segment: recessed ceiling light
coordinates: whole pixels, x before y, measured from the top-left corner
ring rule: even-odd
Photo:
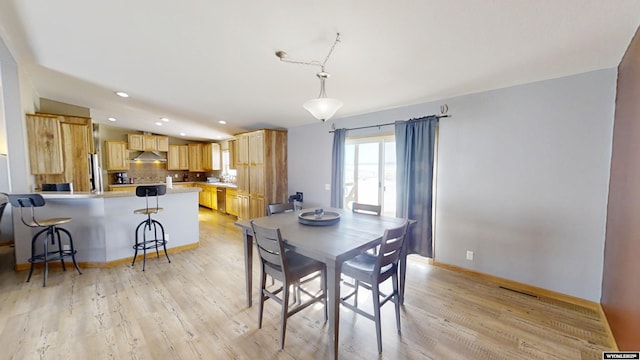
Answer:
[[[218,134],[217,139],[221,139],[223,137],[219,135]]]
[[[113,117],[109,117],[108,120],[112,122],[116,122],[117,120],[117,119]]]
[[[119,91],[115,93],[117,95],[121,97],[126,98],[130,96],[125,92]]]
[[[169,122],[169,119],[165,117],[164,117],[159,120],[161,120],[165,122]]]
[[[221,124],[226,124],[227,122],[223,120],[217,121]]]
[[[161,122],[156,122],[154,123],[158,126],[162,126],[164,124]]]
[[[182,132],[178,134],[181,136],[186,136],[186,133]]]

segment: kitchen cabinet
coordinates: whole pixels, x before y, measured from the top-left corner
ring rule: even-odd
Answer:
[[[29,155],[31,174],[37,175],[42,174],[59,174],[63,173],[64,169],[62,147],[62,137],[59,116],[55,116],[39,114],[32,115],[28,114],[26,118],[29,149]]]
[[[88,155],[94,152],[92,123],[90,118],[73,116],[46,114],[27,114],[27,129],[28,135],[30,164],[37,186],[46,183],[73,183],[74,191],[83,192],[91,191],[89,176]]]
[[[204,184],[195,184],[194,186],[200,187],[203,190],[199,194],[199,205],[205,207],[215,210],[217,210],[217,196],[216,187],[212,185]]]
[[[129,162],[128,157],[127,142],[121,141],[105,141],[105,157],[106,163],[105,170],[112,170],[129,171]]]
[[[203,169],[207,171],[214,170],[221,170],[221,157],[220,144],[216,143],[209,143],[203,145]]]
[[[230,140],[228,141],[229,161],[229,168],[232,169],[236,169],[236,152],[237,154],[236,147],[236,140]]]
[[[167,170],[189,170],[189,149],[188,145],[168,145],[167,164]]]
[[[192,143],[188,144],[189,152],[189,171],[194,172],[204,172],[203,161],[203,143]]]
[[[128,134],[128,146],[129,150],[140,151],[159,151],[168,152],[168,137],[164,136],[145,134]]]
[[[168,136],[160,136],[156,135],[155,137],[156,141],[156,151],[164,152],[168,152],[169,140]]]
[[[238,205],[237,190],[235,189],[227,188],[225,201],[226,209],[227,214],[238,216]]]
[[[141,134],[129,134],[127,135],[128,141],[128,149],[131,150],[138,151],[142,151],[144,150],[143,139],[143,135]]]
[[[266,204],[286,202],[288,189],[287,166],[287,132],[282,130],[272,130],[264,129],[236,135],[239,164],[236,164],[237,176],[236,174],[238,188],[237,192],[238,218],[242,220],[266,215]]]

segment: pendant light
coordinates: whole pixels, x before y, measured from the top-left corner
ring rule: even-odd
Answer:
[[[322,70],[315,75],[320,79],[320,92],[318,98],[313,99],[306,101],[303,105],[304,108],[312,114],[315,118],[324,122],[334,116],[337,111],[343,106],[343,102],[337,99],[327,97],[325,89],[325,81],[331,75],[325,71],[325,65],[333,51],[337,43],[340,42],[340,34],[337,33],[336,38],[328,54],[323,62],[315,61],[306,62],[287,59],[287,53],[283,51],[277,51],[275,54],[281,61],[305,65],[319,66]]]

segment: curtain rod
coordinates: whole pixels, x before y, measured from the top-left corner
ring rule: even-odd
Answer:
[[[346,131],[363,129],[370,128],[375,128],[375,127],[379,128],[383,126],[386,126],[395,125],[395,122],[391,123],[389,123],[374,125],[365,126],[352,128],[345,128]],[[436,116],[437,119],[451,117],[451,115],[433,115],[431,116]],[[336,130],[332,130],[328,132],[330,133],[334,133],[335,131]]]

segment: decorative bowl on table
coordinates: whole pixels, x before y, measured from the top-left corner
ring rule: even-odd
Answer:
[[[340,214],[335,212],[327,211],[322,210],[324,209],[315,209],[317,210],[306,212],[302,212],[298,215],[298,219],[299,223],[306,225],[317,226],[325,226],[332,225],[340,221]]]

